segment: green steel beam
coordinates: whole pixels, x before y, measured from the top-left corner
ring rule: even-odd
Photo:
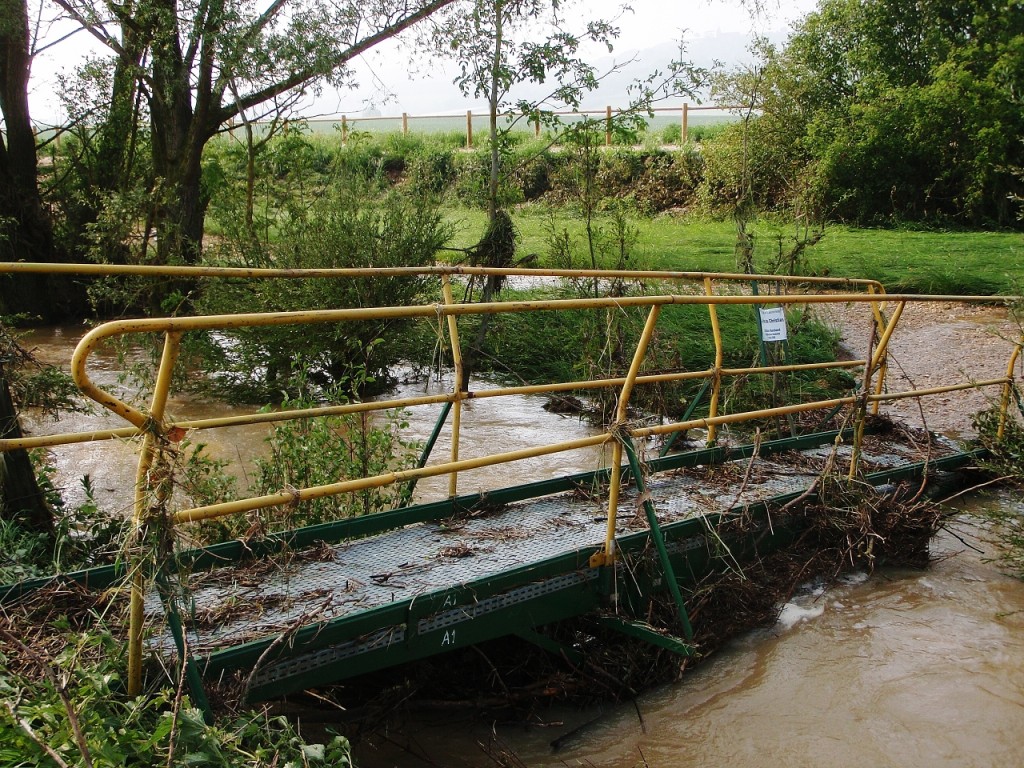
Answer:
[[[672,565],[666,547],[665,542],[652,500],[646,490],[643,472],[633,443],[630,437],[625,434],[620,437],[626,453],[639,496],[642,500],[648,523],[650,535],[657,548],[661,565],[677,610],[677,617],[687,640],[693,640],[693,631]]]
[[[663,648],[685,657],[691,657],[697,655],[696,648],[684,641],[671,635],[659,632],[652,626],[644,622],[624,619],[616,616],[597,616],[598,623],[605,627],[630,637],[642,640],[652,645]]]
[[[184,666],[185,679],[189,687],[193,702],[200,710],[207,725],[213,725],[215,720],[201,677],[193,656],[187,649],[184,631],[178,606],[166,573],[162,569],[157,572],[156,581],[159,596],[164,607],[166,619],[177,649],[179,663]]]
[[[442,409],[430,435],[422,450],[416,466],[420,468],[425,467],[453,406],[453,401],[448,401],[443,404]],[[405,507],[410,504],[419,478],[413,478],[402,491],[399,507]]]
[[[400,626],[434,615],[453,606],[470,605],[522,585],[545,580],[552,577],[587,569],[590,556],[601,548],[599,544],[542,561],[532,563],[483,579],[403,600],[356,614],[304,627],[296,632],[287,648],[280,648],[277,658],[291,651],[315,650],[363,636],[381,627]],[[216,651],[202,658],[199,663],[205,675],[255,664],[274,641],[276,636],[270,636]]]
[[[702,384],[697,393],[688,405],[680,421],[684,422],[689,420],[711,385],[711,379],[705,379]],[[659,453],[659,459],[668,455],[677,439],[686,434],[685,432],[676,431],[671,434]]]
[[[7,585],[0,585],[0,605],[19,598],[41,588],[58,585],[76,584],[91,590],[102,590],[122,581],[127,574],[126,563],[120,562],[113,565],[102,566],[61,574],[49,575]]]
[[[601,601],[591,581],[580,581],[573,586],[539,600],[516,604],[473,619],[419,634],[412,643],[398,642],[361,654],[356,658],[340,659],[294,675],[287,678],[254,685],[249,691],[249,701],[256,701],[314,687],[425,658],[512,634],[513,628],[534,627],[582,615],[596,609]]]
[[[512,634],[522,629],[576,616],[596,608],[601,601],[597,580],[582,581],[565,590],[459,622],[445,629],[410,633],[401,641],[310,672],[296,678],[265,685],[252,693],[254,697],[272,696],[337,679],[341,679],[451,650],[456,647]],[[460,605],[467,605],[514,588],[585,568],[590,555],[600,548],[595,546],[517,568],[511,571],[366,612],[303,628],[294,637],[292,646],[263,661],[267,662],[351,641],[388,626],[404,633],[420,620]],[[716,520],[689,519],[665,526],[666,546],[691,539],[699,544],[669,556],[683,570],[681,580],[691,584],[717,563],[705,535]],[[275,638],[271,637],[212,653],[200,662],[207,677],[224,670],[254,666]],[[776,521],[773,535],[761,537],[758,531],[744,533],[742,541],[727,541],[739,558],[746,550],[763,552],[785,544],[796,534]],[[642,554],[651,539],[647,530],[618,539],[622,554]],[[804,492],[797,491],[746,507],[747,512],[755,516],[773,506],[795,499]],[[925,469],[923,461],[905,472],[902,468],[872,474],[869,478],[881,483]],[[969,462],[973,455],[959,455],[930,462],[931,469],[950,468]],[[667,579],[650,587],[653,592],[668,587]],[[630,587],[623,575],[620,590]],[[455,634],[447,634],[454,626]]]

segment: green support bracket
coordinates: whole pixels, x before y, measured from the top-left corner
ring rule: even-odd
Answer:
[[[819,429],[825,425],[843,409],[844,405],[840,404],[835,406],[827,412],[823,418],[819,420],[818,425]]]
[[[602,626],[625,635],[642,640],[654,646],[666,649],[681,656],[690,657],[698,655],[695,647],[672,635],[660,633],[653,627],[647,623],[613,616],[600,616],[596,618]]]
[[[556,641],[549,637],[533,629],[527,628],[522,628],[515,631],[514,635],[542,649],[565,659],[574,665],[579,666],[584,662],[584,655],[579,651]]]
[[[652,538],[655,542],[665,578],[676,605],[679,621],[687,641],[692,640],[693,632],[675,574],[653,504],[647,492],[642,469],[634,444],[628,434],[620,435],[639,495],[642,499]]]
[[[202,682],[202,678],[193,656],[186,649],[183,626],[177,605],[177,601],[172,592],[166,573],[161,568],[156,577],[157,591],[163,604],[168,625],[174,640],[180,662],[184,665],[185,678],[188,684],[194,705],[199,708],[207,725],[214,725],[214,716]]]
[[[444,405],[431,433],[422,450],[419,458],[416,467],[421,468],[425,466],[439,437],[441,431],[452,409],[453,403],[448,400]],[[413,478],[406,486],[401,495],[399,507],[406,507],[411,503],[418,478]]]
[[[680,421],[684,422],[689,420],[710,387],[711,383],[711,379],[705,379],[697,393],[688,406]],[[667,455],[678,438],[685,435],[686,432],[672,432],[659,453],[659,458],[663,458]]]

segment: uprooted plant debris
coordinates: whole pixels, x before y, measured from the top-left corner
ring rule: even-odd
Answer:
[[[26,594],[18,599],[0,605],[0,650],[7,672],[34,679],[42,672],[41,660],[55,658],[68,647],[70,636],[90,632],[101,625],[115,633],[126,633],[125,609],[126,601],[112,591],[91,591],[75,583],[57,583]],[[90,652],[102,655],[103,649],[95,645]]]

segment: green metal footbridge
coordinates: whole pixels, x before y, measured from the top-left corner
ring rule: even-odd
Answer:
[[[252,700],[326,684],[511,634],[573,660],[575,649],[557,644],[544,626],[593,612],[610,628],[685,655],[694,653],[686,596],[708,572],[787,545],[802,533],[801,516],[778,514],[813,495],[825,474],[888,489],[901,480],[957,469],[979,457],[944,438],[871,418],[885,402],[991,387],[998,407],[1000,437],[1011,414],[1022,342],[1008,341],[1006,374],[957,381],[924,389],[893,389],[886,382],[887,348],[905,308],[919,302],[978,298],[887,295],[872,281],[696,273],[512,270],[449,267],[379,270],[275,270],[56,266],[57,271],[191,275],[228,279],[366,279],[432,273],[440,277],[440,300],[424,305],[117,321],[94,328],[78,344],[70,369],[83,394],[126,420],[127,426],[96,432],[23,437],[0,441],[2,451],[116,439],[138,439],[141,453],[134,492],[133,535],[123,564],[56,576],[97,589],[123,588],[129,603],[129,692],[139,692],[146,659],[184,660],[197,696],[203,679],[239,673]],[[186,333],[255,327],[339,323],[383,317],[419,319],[445,329],[454,371],[452,390],[441,394],[207,419],[173,420],[165,414],[181,339]],[[188,509],[175,509],[172,478],[173,456],[184,435],[206,429],[425,405],[438,408],[438,422],[417,467]],[[602,379],[474,390],[464,376],[458,320],[472,314],[567,311],[638,312],[644,326],[625,375]],[[809,364],[778,363],[726,368],[716,308],[724,304],[752,305],[759,321],[776,323],[787,308],[837,302],[864,307],[869,348],[855,359]],[[609,427],[585,438],[467,457],[460,453],[461,408],[470,399],[599,390],[616,392],[614,419]],[[186,544],[191,523],[294,506],[316,499],[399,483],[411,489],[420,478],[447,476],[446,496],[366,516],[191,549]],[[139,409],[97,386],[88,375],[88,357],[105,339],[136,333],[164,335],[163,349],[149,408]],[[861,383],[846,395],[739,412],[722,412],[722,383],[731,377],[782,376],[833,369],[851,371]],[[705,371],[653,370],[646,355],[663,313],[694,305],[707,311],[716,357]],[[609,449],[606,468],[467,494],[457,491],[460,472],[598,446]],[[497,275],[616,284],[614,295],[474,304],[455,301],[452,286]],[[687,379],[706,384],[679,421],[639,417],[629,406],[636,388]],[[745,442],[719,434],[729,424],[786,424],[785,437]],[[655,629],[641,620],[652,595],[663,592],[675,607],[674,627]],[[13,599],[54,579],[4,587],[3,600]],[[761,327],[762,345],[784,343],[785,332]],[[2,271],[54,271],[54,265],[4,264]],[[142,546],[157,529],[170,544],[156,551]],[[699,429],[700,444],[673,445],[673,439]],[[623,280],[643,284],[644,291],[621,291]],[[436,442],[445,423],[451,423],[447,446]],[[744,520],[731,534],[730,520]]]

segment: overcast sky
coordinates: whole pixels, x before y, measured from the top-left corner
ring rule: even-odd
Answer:
[[[742,62],[745,46],[755,33],[782,41],[791,23],[814,8],[815,0],[763,0],[764,10],[755,15],[739,0],[631,0],[632,11],[623,15],[619,22],[621,33],[611,58],[600,52],[602,66],[636,57],[629,74],[638,76],[667,64],[679,39],[684,36],[695,63],[707,65],[713,57],[734,65]],[[325,93],[305,106],[308,115],[359,113],[372,106],[384,114],[442,114],[483,106],[466,99],[452,82],[457,70],[454,64],[436,61],[411,63],[405,53],[390,48],[366,55],[356,66],[359,89]],[[55,93],[58,71],[70,71],[90,47],[90,37],[80,34],[40,55],[34,63],[31,99],[34,119],[42,123],[58,122],[62,117]],[[614,0],[581,0],[575,12],[591,18],[611,18],[620,4]],[[626,96],[611,85],[593,97],[591,106],[602,105]]]

